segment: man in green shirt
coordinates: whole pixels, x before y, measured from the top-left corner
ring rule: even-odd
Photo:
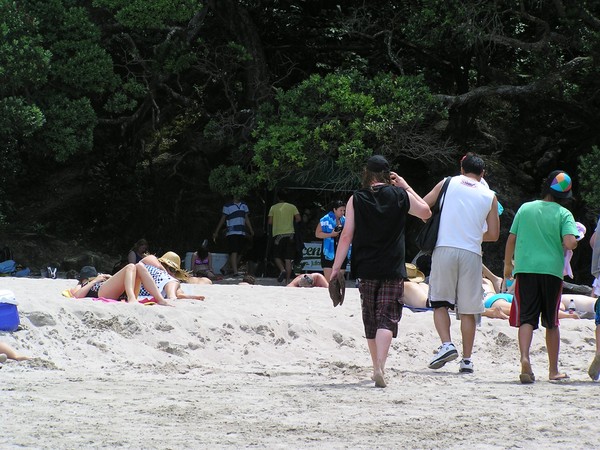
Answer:
[[[510,325],[519,328],[518,335],[521,366],[520,382],[525,384],[534,382],[535,378],[532,371],[529,353],[534,330],[538,328],[540,314],[543,325],[546,329],[546,344],[549,362],[549,380],[560,380],[569,377],[565,374],[558,371],[558,360],[560,341],[558,311],[561,300],[564,264],[564,251],[576,249],[578,232],[573,215],[559,203],[572,197],[572,184],[569,175],[557,169],[549,175],[542,186],[542,199],[523,204],[515,216],[505,248],[504,271],[505,278],[515,277],[515,294],[511,309]]]

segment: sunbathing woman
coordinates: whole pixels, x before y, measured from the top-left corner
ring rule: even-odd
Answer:
[[[481,316],[491,318],[508,319],[510,314],[511,305],[513,298],[513,293],[496,293],[493,282],[485,277],[482,282],[485,309]],[[579,319],[582,312],[586,312],[593,313],[594,309],[593,298],[581,295],[564,294],[562,297],[562,305],[559,314],[559,319]],[[406,306],[417,308],[427,308],[428,285],[424,283],[418,283],[411,281],[405,281],[404,286],[404,296],[403,301]],[[566,310],[571,299],[575,300],[577,312],[572,314],[566,311]]]
[[[319,273],[312,273],[308,274],[302,274],[295,277],[286,287],[329,287],[329,284],[325,276]]]
[[[186,294],[181,287],[181,282],[186,282],[189,277],[188,273],[180,267],[181,263],[181,258],[174,252],[170,251],[158,258],[153,255],[145,256],[136,266],[143,266],[151,276],[154,284],[166,299],[179,299],[204,300],[205,296]],[[140,295],[149,295],[145,282],[143,282],[140,291]]]
[[[514,284],[510,283],[506,293],[499,293],[495,292],[492,282],[484,278],[482,287],[483,286],[485,293],[485,298],[484,305],[487,311],[483,315],[489,317],[507,319],[510,314],[511,304],[513,300]],[[572,318],[570,319],[590,318],[594,318],[594,312],[595,298],[589,296],[577,294],[562,294],[561,299],[561,305],[558,315],[559,319]],[[575,307],[575,312],[568,311],[571,300],[573,300]]]
[[[78,284],[70,290],[73,297],[80,298],[88,297],[95,298],[99,297],[117,300],[125,298],[128,303],[138,303],[137,294],[140,284],[144,283],[147,287],[147,291],[155,300],[159,304],[164,305],[168,305],[160,291],[154,283],[151,276],[143,266],[139,267],[134,264],[129,264],[113,275],[103,274],[98,274],[97,270],[92,266],[84,266],[80,271]]]

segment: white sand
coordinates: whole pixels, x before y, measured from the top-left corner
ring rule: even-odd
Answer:
[[[593,320],[564,320],[561,327],[562,340],[561,367],[571,375],[569,383],[549,383],[543,331],[536,331],[532,348],[533,368],[538,380],[534,385],[520,385],[516,332],[506,321],[485,319],[478,331],[474,354],[475,374],[459,375],[456,361],[435,372],[426,367],[438,342],[430,313],[405,312],[388,361],[386,389],[375,388],[370,378],[371,364],[363,334],[358,290],[347,288],[345,304],[334,309],[325,289],[312,289],[238,285],[184,286],[193,293],[206,295],[206,302],[180,301],[173,307],[112,304],[63,298],[59,292],[73,284],[72,280],[0,278],[0,289],[10,289],[16,294],[23,330],[12,333],[0,332],[0,339],[36,359],[23,362],[7,361],[0,371],[0,399],[1,448],[69,449],[92,448],[172,449],[219,448],[598,448],[600,439],[598,384],[588,379],[587,368],[594,354]],[[453,321],[453,335],[456,345],[461,344],[458,325]]]

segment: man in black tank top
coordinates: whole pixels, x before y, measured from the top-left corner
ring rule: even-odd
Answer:
[[[345,226],[339,241],[330,279],[336,278],[350,246],[352,243],[351,268],[353,276],[360,279],[359,288],[361,297],[363,324],[373,365],[373,379],[377,387],[386,387],[384,369],[392,339],[397,336],[398,326],[402,313],[403,282],[406,276],[405,261],[405,226],[407,213],[425,220],[432,216],[428,204],[413,191],[403,178],[391,170],[388,162],[382,155],[375,155],[368,159],[363,175],[363,188],[355,192],[347,204]]]

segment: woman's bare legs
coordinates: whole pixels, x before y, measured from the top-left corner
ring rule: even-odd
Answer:
[[[561,297],[561,302],[564,308],[564,309],[568,309],[568,306],[571,299],[575,301],[576,306],[576,310],[582,312],[594,313],[595,309],[594,310],[596,298],[590,296],[578,294],[565,294],[563,293]]]
[[[137,284],[136,282],[137,293],[139,293],[140,284],[143,284],[144,288],[152,295],[158,304],[163,305],[169,305],[166,301],[162,294],[158,289],[152,277],[145,266],[143,262],[139,262],[136,266]]]
[[[135,264],[129,263],[124,267],[104,282],[100,287],[98,293],[99,297],[103,297],[111,299],[118,299],[124,291],[127,297],[128,302],[137,302],[137,296],[134,291],[136,275],[136,268]]]
[[[403,303],[408,306],[419,308],[427,308],[428,285],[424,283],[417,283],[410,281],[405,281],[404,286]]]
[[[20,354],[10,346],[8,344],[0,342],[0,354],[5,354],[8,359],[11,359],[19,361],[26,360],[30,358],[28,357]]]
[[[142,263],[156,267],[162,270],[166,270],[155,255],[148,255],[141,260]]]
[[[497,276],[492,272],[484,265],[483,264],[483,269],[482,271],[483,277],[491,281],[493,285],[495,292],[497,293],[501,292],[502,281],[503,281],[502,277]]]

